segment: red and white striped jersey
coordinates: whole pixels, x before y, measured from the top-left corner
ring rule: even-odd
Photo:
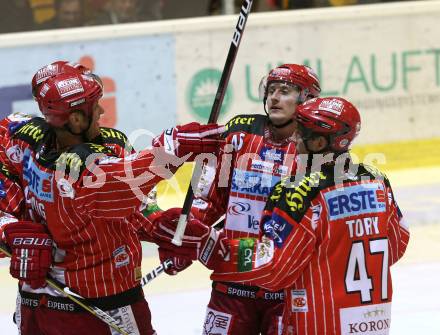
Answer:
[[[278,142],[271,140],[270,130],[268,126],[268,117],[263,115],[239,115],[230,120],[226,125],[225,140],[226,144],[215,166],[207,166],[199,184],[199,192],[200,196],[195,199],[192,212],[199,220],[208,225],[214,224],[222,215],[226,215],[225,220],[225,230],[228,238],[259,237],[259,225],[262,213],[268,196],[274,185],[280,181],[281,177],[290,175],[295,160],[296,150],[295,142],[291,138]]]
[[[73,290],[86,297],[101,297],[121,293],[139,284],[140,277],[141,248],[136,229],[144,223],[136,215],[143,206],[144,198],[157,182],[172,175],[165,165],[175,163],[174,159],[159,149],[143,152],[122,158],[116,157],[110,149],[100,144],[88,143],[78,145],[61,154],[51,150],[53,146],[53,131],[43,119],[34,118],[17,129],[12,136],[1,139],[4,150],[0,151],[1,160],[9,171],[18,177],[25,197],[25,218],[46,223],[57,247],[55,258],[54,276],[64,282]]]
[[[359,164],[357,174],[347,174],[344,182],[335,184],[333,166],[325,166],[322,171],[308,174],[298,183],[292,184],[285,180],[276,186],[270,196],[263,215],[262,224],[263,236],[259,239],[238,239],[231,241],[231,261],[222,263],[222,267],[213,276],[213,280],[240,282],[273,290],[285,289],[285,305],[283,317],[284,334],[318,335],[327,334],[388,334],[391,318],[392,283],[389,269],[404,253],[409,240],[409,233],[393,195],[391,187],[386,177],[368,166]]]

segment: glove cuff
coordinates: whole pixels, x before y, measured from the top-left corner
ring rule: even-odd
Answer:
[[[201,250],[200,254],[198,258],[201,263],[208,267],[208,263],[210,262],[212,256],[217,248],[216,249],[217,244],[220,234],[216,229],[210,228],[209,236],[206,240],[206,242]]]

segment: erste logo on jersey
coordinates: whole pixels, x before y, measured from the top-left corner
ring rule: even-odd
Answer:
[[[34,161],[29,149],[26,149],[23,158],[23,178],[28,184],[29,190],[39,199],[44,201],[53,202],[52,184],[53,182],[53,174],[42,171]]]
[[[280,180],[280,176],[274,176],[270,174],[266,174],[257,172],[253,172],[236,169],[234,169],[233,174],[231,186],[231,191],[234,192],[250,195],[255,195],[259,196],[268,197],[274,185]]]
[[[386,198],[383,185],[379,183],[367,183],[369,184],[364,184],[346,187],[328,192],[324,195],[328,209],[329,220],[335,220],[361,214],[365,214],[385,212],[386,208]]]
[[[288,223],[285,219],[278,215],[274,213],[267,221],[263,223],[263,231],[264,235],[273,240],[276,248],[282,248],[284,243],[292,231],[293,227],[292,225]]]

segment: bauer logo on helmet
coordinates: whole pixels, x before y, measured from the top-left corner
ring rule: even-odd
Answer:
[[[58,82],[57,81],[56,86],[61,98],[64,98],[75,94],[78,93],[84,92],[84,90],[83,86],[80,81],[79,78],[70,78]]]

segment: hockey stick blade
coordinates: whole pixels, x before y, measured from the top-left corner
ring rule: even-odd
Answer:
[[[218,118],[229,81],[238,51],[239,46],[241,42],[248,17],[251,11],[253,0],[243,0],[238,19],[231,42],[221,77],[214,101],[212,107],[208,121],[208,123],[216,123]],[[187,191],[182,210],[182,213],[177,226],[176,231],[171,242],[177,246],[181,246],[183,237],[187,222],[187,218],[191,209],[194,196],[192,185],[197,185],[200,176],[194,173]]]

